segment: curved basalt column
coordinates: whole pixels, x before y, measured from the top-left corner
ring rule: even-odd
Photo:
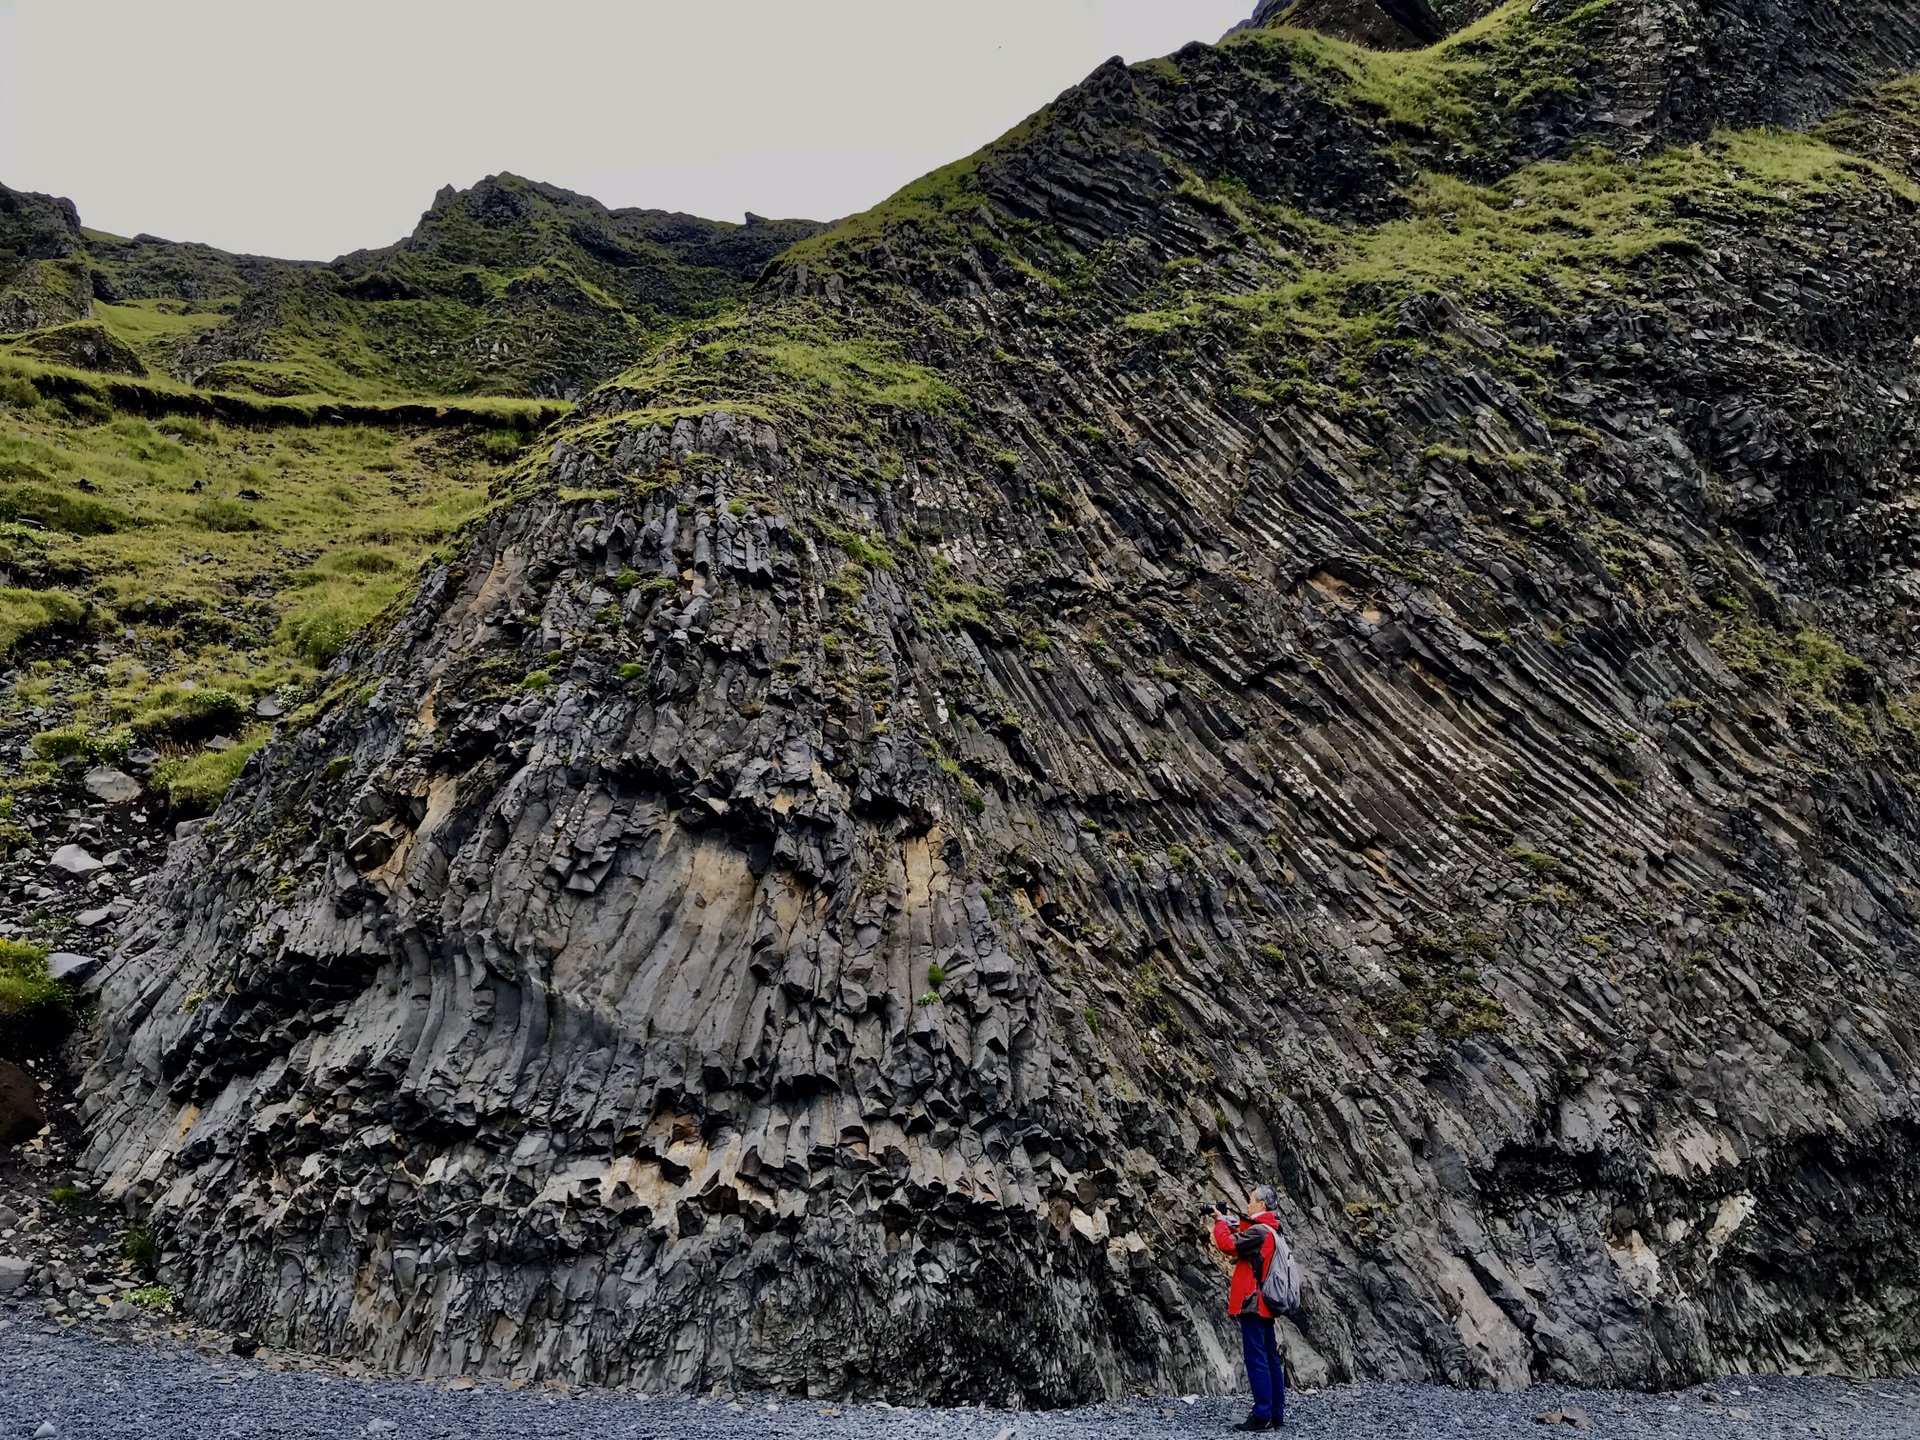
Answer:
[[[1716,169],[1633,264],[1541,302],[1420,290],[1364,310],[1368,348],[1281,351],[1256,300],[1416,206],[1403,136],[1259,37],[1097,76],[940,192],[786,258],[750,310],[610,385],[258,759],[211,824],[182,841],[108,967],[87,1109],[102,1183],[145,1212],[196,1315],[407,1371],[1037,1403],[1233,1381],[1219,1274],[1202,1241],[1204,1202],[1276,1177],[1315,1292],[1286,1339],[1300,1375],[1667,1385],[1728,1368],[1913,1368],[1920,849],[1913,638],[1920,588],[1914,401],[1920,237],[1902,184],[1839,160],[1783,196]]]

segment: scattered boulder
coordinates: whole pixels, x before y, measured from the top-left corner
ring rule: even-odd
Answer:
[[[72,952],[54,952],[48,956],[46,962],[49,975],[54,979],[70,985],[85,985],[98,971],[101,964],[99,957]],[[110,912],[85,912],[78,921],[83,925],[99,924],[100,920],[89,921],[86,916],[97,914],[104,920]]]
[[[17,1144],[36,1136],[46,1123],[46,1115],[39,1103],[36,1084],[28,1073],[9,1062],[0,1062],[0,1146]]]
[[[14,1257],[0,1257],[0,1295],[11,1295],[26,1285],[34,1267],[32,1262]]]
[[[1580,1409],[1572,1407],[1564,1408],[1535,1415],[1535,1423],[1545,1426],[1563,1426],[1582,1431],[1593,1429],[1591,1419]]]
[[[54,852],[49,862],[50,867],[76,877],[88,876],[104,868],[103,863],[92,855],[82,846],[70,843],[62,846]]]
[[[93,797],[110,805],[130,804],[142,795],[143,787],[136,779],[117,769],[106,767],[98,767],[87,772],[83,782],[86,789]]]
[[[241,1334],[233,1337],[230,1348],[232,1354],[244,1358],[251,1358],[256,1354],[259,1348],[259,1342],[255,1337],[249,1334]]]

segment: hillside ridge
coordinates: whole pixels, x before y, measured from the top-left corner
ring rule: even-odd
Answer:
[[[385,248],[356,251],[329,262],[282,261],[142,235],[127,239],[85,229],[72,202],[0,188],[0,332],[52,332],[13,338],[15,351],[96,369],[164,375],[196,387],[289,396],[322,394],[360,400],[472,395],[574,398],[686,321],[712,316],[731,306],[779,251],[823,228],[812,222],[750,219],[736,226],[658,210],[609,209],[592,198],[502,173],[465,190],[443,189],[411,235]]]

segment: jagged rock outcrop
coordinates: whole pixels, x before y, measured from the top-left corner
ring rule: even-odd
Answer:
[[[1315,1291],[1287,1342],[1299,1375],[1665,1385],[1732,1367],[1911,1370],[1920,1359],[1916,1055],[1920,514],[1913,476],[1920,303],[1909,86],[1864,95],[1818,135],[1707,131],[1708,97],[1738,125],[1812,112],[1838,74],[1867,82],[1920,64],[1900,6],[1548,3],[1390,64],[1269,28],[1133,69],[1111,64],[1001,144],[781,258],[743,315],[688,336],[610,385],[254,763],[211,825],[182,841],[105,971],[89,1162],[161,1237],[169,1277],[202,1317],[409,1370],[1052,1404],[1139,1388],[1230,1383],[1220,1279],[1200,1241],[1204,1202],[1274,1177]],[[1750,16],[1835,48],[1760,63]],[[1614,44],[1684,20],[1687,42]]]
[[[1264,0],[1248,26],[1255,29],[1278,22],[1316,30],[1365,46],[1381,49],[1415,48],[1439,39],[1444,32],[1427,0]]]
[[[0,333],[26,331],[91,317],[91,295],[86,267],[75,260],[82,248],[79,215],[70,200],[0,187]]]
[[[378,361],[413,388],[559,396],[576,395],[656,344],[673,323],[708,316],[737,300],[775,254],[822,228],[813,222],[757,220],[739,226],[652,210],[610,209],[587,197],[511,175],[498,175],[462,192],[446,187],[410,237],[382,250],[354,252],[324,266],[284,267],[247,292],[233,319],[180,353],[176,368],[193,381],[213,385],[259,383],[248,362],[300,358],[288,349],[288,334],[361,327],[372,334]]]
[[[0,331],[35,331],[90,318],[96,300],[111,305],[159,301],[190,322],[151,357],[176,378],[204,387],[282,395],[575,395],[631,362],[681,323],[718,314],[737,303],[771,258],[823,228],[814,222],[750,219],[738,226],[670,212],[608,208],[587,197],[503,173],[462,191],[446,186],[409,238],[384,249],[356,252],[326,264],[230,254],[205,245],[84,233],[72,202],[0,188]],[[129,370],[116,351],[98,364],[67,335],[28,341],[22,352],[96,369]]]

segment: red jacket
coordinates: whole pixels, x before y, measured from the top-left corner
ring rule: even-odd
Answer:
[[[1218,1250],[1237,1257],[1229,1294],[1229,1311],[1233,1316],[1254,1315],[1269,1319],[1275,1318],[1259,1291],[1259,1285],[1274,1257],[1274,1236],[1279,1232],[1279,1221],[1271,1212],[1260,1212],[1249,1217],[1243,1222],[1231,1222],[1224,1217],[1216,1219],[1212,1241]],[[1264,1226],[1269,1230],[1256,1233],[1247,1227]]]

